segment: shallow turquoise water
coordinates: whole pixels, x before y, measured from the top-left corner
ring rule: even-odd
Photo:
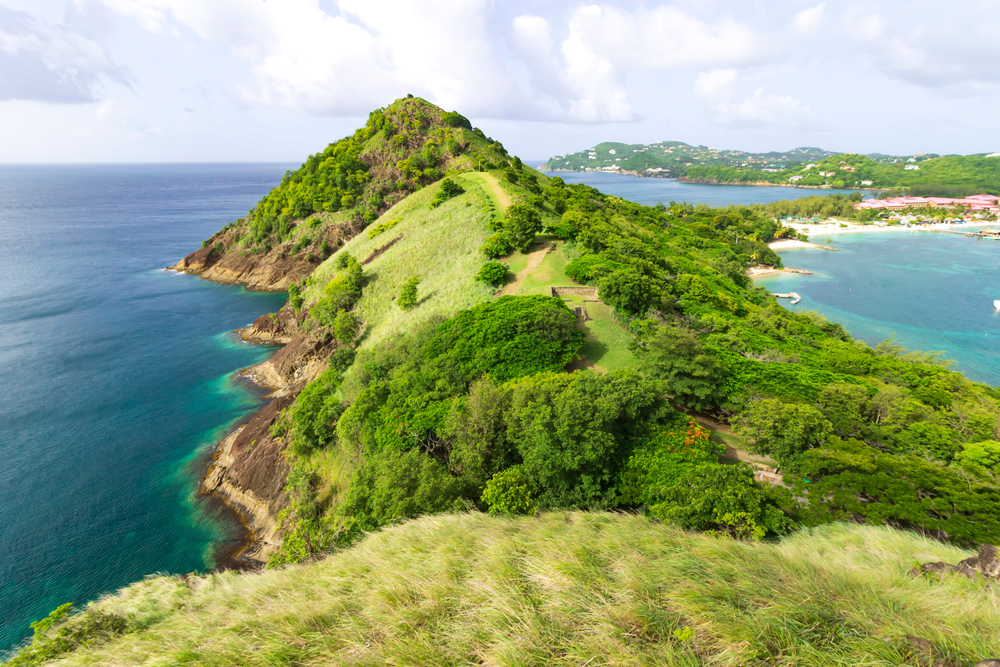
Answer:
[[[285,294],[258,293],[162,270],[197,247],[201,240],[246,211],[280,179],[287,165],[0,166],[0,376],[4,381],[0,417],[0,654],[30,633],[29,624],[66,601],[82,603],[153,573],[203,571],[215,566],[216,549],[238,536],[232,517],[196,496],[197,482],[220,435],[263,402],[258,392],[234,376],[234,371],[264,359],[273,350],[244,343],[230,331],[283,304]]]
[[[838,253],[812,248],[779,251],[785,266],[815,271],[815,276],[784,274],[756,280],[773,292],[798,292],[803,300],[793,307],[786,298],[778,301],[792,310],[815,310],[845,326],[852,335],[874,345],[892,335],[909,349],[945,352],[945,357],[955,361],[955,369],[978,381],[1000,386],[1000,313],[993,306],[994,299],[1000,299],[1000,242],[925,231],[896,231],[888,232],[833,235],[830,245],[839,249]]]

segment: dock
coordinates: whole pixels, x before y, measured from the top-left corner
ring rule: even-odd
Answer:
[[[772,293],[777,298],[787,298],[792,299],[791,305],[794,305],[800,301],[802,297],[797,293],[792,292],[788,293]]]

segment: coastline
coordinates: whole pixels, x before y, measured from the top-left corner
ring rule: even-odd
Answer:
[[[784,226],[807,235],[830,235],[850,233],[882,233],[907,231],[912,232],[916,231],[960,234],[973,227],[987,227],[1000,226],[1000,221],[994,222],[969,222],[957,224],[938,223],[923,225],[912,225],[908,226],[900,225],[862,225],[855,223],[831,218],[820,223],[785,223]],[[784,243],[783,240],[767,244],[774,249],[778,249],[775,244]],[[782,250],[791,247],[805,247],[803,246],[783,246]]]
[[[696,179],[688,179],[684,176],[665,176],[657,174],[646,175],[636,171],[628,170],[607,171],[598,169],[588,170],[566,169],[543,169],[544,165],[540,165],[535,168],[542,172],[555,173],[561,172],[570,173],[600,173],[631,176],[639,178],[665,179],[674,180],[679,183],[703,185],[741,186],[764,187],[781,187],[801,189],[828,190],[855,190],[859,191],[880,190],[898,186],[868,186],[856,187],[847,185],[837,188],[824,185],[799,185],[787,183],[775,183],[764,181],[742,182],[724,182]]]

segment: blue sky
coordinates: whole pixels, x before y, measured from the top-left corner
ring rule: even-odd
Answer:
[[[671,140],[744,150],[785,150],[802,145],[865,153],[971,153],[1000,151],[1000,0],[823,2],[706,0],[653,3],[496,2],[469,0],[0,0],[0,162],[299,161],[362,124],[367,112],[409,92],[462,113],[517,154],[531,160],[583,149],[602,141],[650,142]]]

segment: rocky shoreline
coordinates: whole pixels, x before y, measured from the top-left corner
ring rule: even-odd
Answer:
[[[284,489],[289,469],[284,457],[285,439],[271,436],[271,428],[305,385],[321,373],[336,344],[325,332],[311,335],[302,328],[308,312],[297,313],[287,304],[276,313],[262,315],[249,326],[237,331],[245,342],[282,345],[268,360],[239,371],[240,375],[270,391],[268,403],[220,442],[200,485],[200,492],[217,500],[233,511],[247,531],[244,545],[228,557],[223,567],[254,569],[264,567],[270,555],[281,545],[281,524],[278,516],[290,503]],[[284,258],[278,253],[245,256],[232,253],[212,253],[212,246],[206,246],[168,268],[218,282],[236,283],[252,290],[281,291],[291,284],[312,273],[316,265],[302,260]]]

